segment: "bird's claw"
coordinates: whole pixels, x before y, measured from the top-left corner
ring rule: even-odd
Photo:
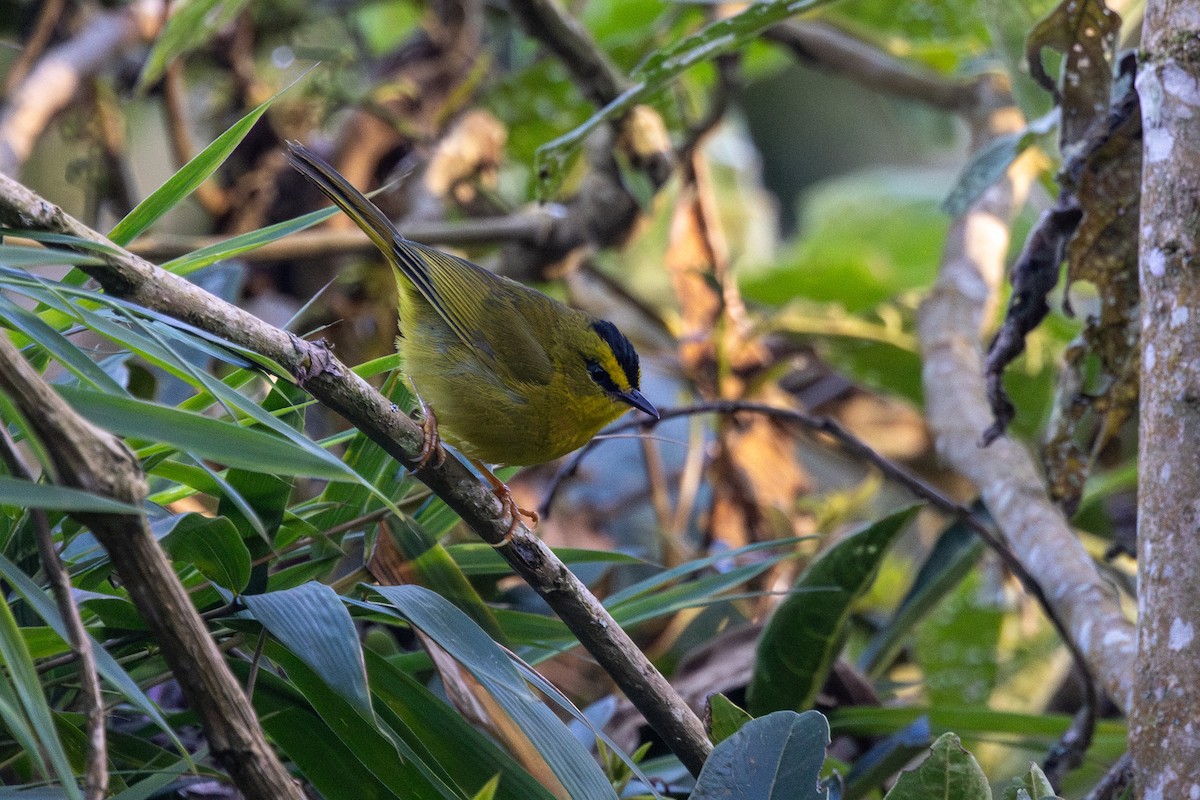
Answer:
[[[519,525],[522,516],[529,519],[529,526],[532,530],[538,526],[540,517],[537,512],[520,507],[516,501],[507,485],[501,483],[493,488],[493,492],[500,501],[504,510],[512,520],[504,536],[500,542],[491,544],[493,548],[499,549],[510,544]]]
[[[423,438],[416,465],[416,470],[422,470],[427,467],[438,468],[442,466],[446,458],[446,454],[441,442],[437,427],[437,418],[433,410],[421,402],[423,414],[419,424],[423,434]]]

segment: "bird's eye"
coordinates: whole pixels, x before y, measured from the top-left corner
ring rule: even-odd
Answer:
[[[617,393],[618,389],[609,373],[597,362],[588,360],[586,363],[586,368],[590,378],[605,391],[611,393]]]

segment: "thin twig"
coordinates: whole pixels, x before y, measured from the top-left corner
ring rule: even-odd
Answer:
[[[754,413],[801,426],[809,432],[826,435],[834,440],[843,452],[878,469],[885,477],[936,508],[960,520],[989,546],[1041,607],[1072,656],[1084,684],[1084,692],[1093,702],[1085,703],[1083,718],[1072,729],[1077,740],[1089,741],[1095,724],[1095,685],[1084,654],[1060,619],[1042,588],[999,534],[984,522],[969,508],[955,501],[919,477],[880,453],[830,418],[763,404],[743,401],[714,401],[681,408],[660,408],[659,420],[632,420],[610,429],[609,433],[639,428],[650,429],[670,419],[701,414],[733,415],[739,413]],[[552,479],[546,498],[538,512],[545,515],[562,481],[574,473],[594,443],[590,443],[567,462]]]
[[[188,125],[186,109],[187,103],[183,72],[183,61],[174,58],[166,67],[163,75],[162,92],[163,106],[167,123],[168,138],[177,170],[189,162],[195,154]],[[197,187],[194,197],[210,216],[217,217],[224,215],[229,210],[230,202],[228,195],[211,176]]]
[[[96,663],[91,641],[72,596],[70,578],[57,552],[47,514],[42,508],[29,508],[36,530],[39,554],[67,633],[67,642],[73,655],[78,658],[78,673],[86,723],[86,768],[84,776],[84,793],[87,800],[99,800],[106,795],[109,781],[107,766],[106,719]],[[0,426],[0,455],[12,476],[33,482],[34,477],[22,458],[5,424]]]
[[[1101,779],[1086,796],[1083,800],[1114,800],[1121,796],[1121,792],[1133,784],[1134,777],[1131,753],[1126,752],[1114,763]]]
[[[829,24],[810,21],[788,21],[764,31],[763,38],[785,46],[802,62],[828,70],[878,92],[919,102],[947,111],[966,111],[979,103],[978,81],[995,80],[993,76],[964,81],[945,78],[930,70],[893,56]]]
[[[4,81],[4,96],[10,95],[26,76],[34,62],[40,57],[59,24],[63,12],[66,6],[66,0],[46,0],[41,7],[38,19],[20,54],[10,67]]]

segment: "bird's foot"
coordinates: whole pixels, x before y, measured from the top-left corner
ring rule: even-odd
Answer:
[[[432,408],[418,398],[421,406],[422,416],[419,423],[423,434],[423,438],[416,465],[416,470],[422,470],[428,467],[438,468],[445,462],[446,454],[441,442],[437,427],[437,418]]]
[[[497,481],[498,485],[494,485],[493,492],[500,501],[504,510],[511,517],[511,523],[504,537],[500,542],[490,545],[498,549],[510,544],[519,525],[522,516],[529,519],[529,528],[534,529],[539,525],[540,515],[535,511],[523,508],[518,505],[508,486],[501,482]]]

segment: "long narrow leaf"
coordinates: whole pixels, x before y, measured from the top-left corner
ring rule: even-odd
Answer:
[[[190,454],[236,467],[276,474],[326,478],[332,480],[355,480],[354,474],[332,455],[321,457],[286,440],[255,429],[242,428],[234,424],[144,401],[118,397],[71,387],[57,387],[59,392],[79,413],[90,421],[116,434],[167,443]]]
[[[91,643],[99,673],[107,682],[137,709],[168,735],[180,753],[186,756],[187,751],[161,713],[156,704],[149,699],[134,680],[99,643],[92,639]],[[68,638],[67,627],[56,606],[43,592],[40,587],[10,560],[0,554],[0,575],[40,618],[44,620],[65,642]]]
[[[118,245],[126,245],[210,177],[227,158],[278,97],[308,75],[307,71],[290,84],[264,102],[237,122],[206,147],[182,168],[134,208],[110,232],[108,238]]]
[[[113,499],[81,490],[53,485],[36,483],[29,481],[0,475],[0,504],[13,505],[24,508],[39,508],[48,510],[130,514],[140,514],[143,509]]]
[[[37,749],[28,755],[39,764],[46,776],[56,778],[68,798],[82,800],[82,795],[76,783],[73,771],[55,727],[53,716],[42,690],[37,672],[8,603],[0,597],[0,654],[8,670],[9,676],[22,710],[39,745]]]
[[[580,800],[599,798],[610,800],[616,796],[612,787],[589,754],[547,707],[536,698],[505,653],[470,619],[446,600],[424,588],[411,586],[365,587],[380,595],[408,621],[427,635],[473,675],[534,745],[566,789],[570,797]]]
[[[328,219],[338,213],[338,208],[331,206],[288,220],[248,232],[208,246],[171,260],[161,265],[162,269],[177,275],[184,276],[217,262],[245,253],[294,233],[307,229]]]

